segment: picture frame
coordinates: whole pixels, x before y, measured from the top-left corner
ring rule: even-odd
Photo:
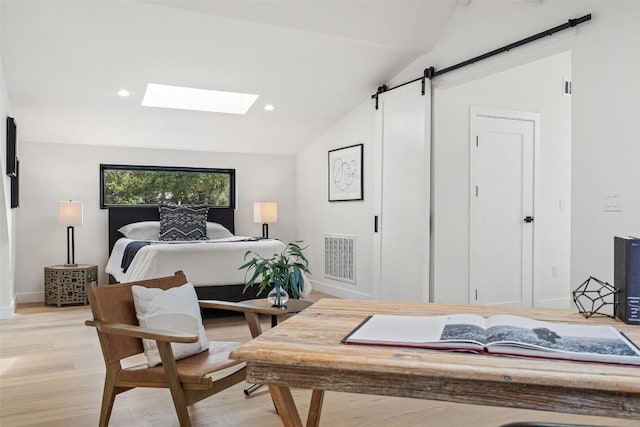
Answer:
[[[330,202],[363,200],[363,144],[357,144],[328,151],[328,201]]]

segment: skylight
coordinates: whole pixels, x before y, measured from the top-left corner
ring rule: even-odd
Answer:
[[[191,110],[223,113],[240,114],[245,114],[260,95],[191,88],[150,83],[149,82],[141,106]]]

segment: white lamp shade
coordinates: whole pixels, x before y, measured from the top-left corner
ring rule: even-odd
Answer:
[[[83,224],[83,206],[82,202],[78,201],[58,201],[58,221],[59,225],[68,226],[77,226]]]
[[[278,220],[277,203],[273,202],[255,202],[254,205],[254,222],[263,224],[267,223],[276,223]]]

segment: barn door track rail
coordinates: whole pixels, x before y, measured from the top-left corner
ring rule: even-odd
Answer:
[[[426,80],[431,80],[436,77],[502,53],[510,51],[510,50],[552,35],[556,33],[576,26],[583,23],[591,20],[591,13],[581,17],[569,20],[565,23],[512,43],[459,63],[440,70],[436,70],[432,67],[425,68],[422,76],[398,85],[391,87],[384,85],[378,87],[376,93],[370,96],[375,100],[375,109],[379,109],[378,98],[381,94],[421,80],[422,83],[421,92],[424,96],[426,92]]]

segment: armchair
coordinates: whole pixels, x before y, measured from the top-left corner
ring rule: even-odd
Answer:
[[[138,325],[131,286],[136,285],[152,288],[167,289],[185,284],[187,280],[183,272],[179,271],[173,276],[123,284],[98,287],[94,282],[90,286],[88,296],[94,320],[87,320],[85,324],[96,328],[106,367],[106,371],[99,425],[104,427],[108,425],[116,395],[137,387],[169,388],[181,427],[190,427],[191,423],[187,407],[207,397],[245,380],[246,376],[244,364],[228,358],[228,354],[241,343],[231,342],[209,342],[209,349],[202,352],[176,361],[170,343],[193,343],[198,341],[198,335],[147,328]],[[161,365],[150,367],[145,364],[124,368],[121,363],[122,359],[144,352],[142,339],[156,340],[161,360]],[[226,376],[215,380],[208,374],[225,370]],[[227,368],[233,372],[227,373]]]

